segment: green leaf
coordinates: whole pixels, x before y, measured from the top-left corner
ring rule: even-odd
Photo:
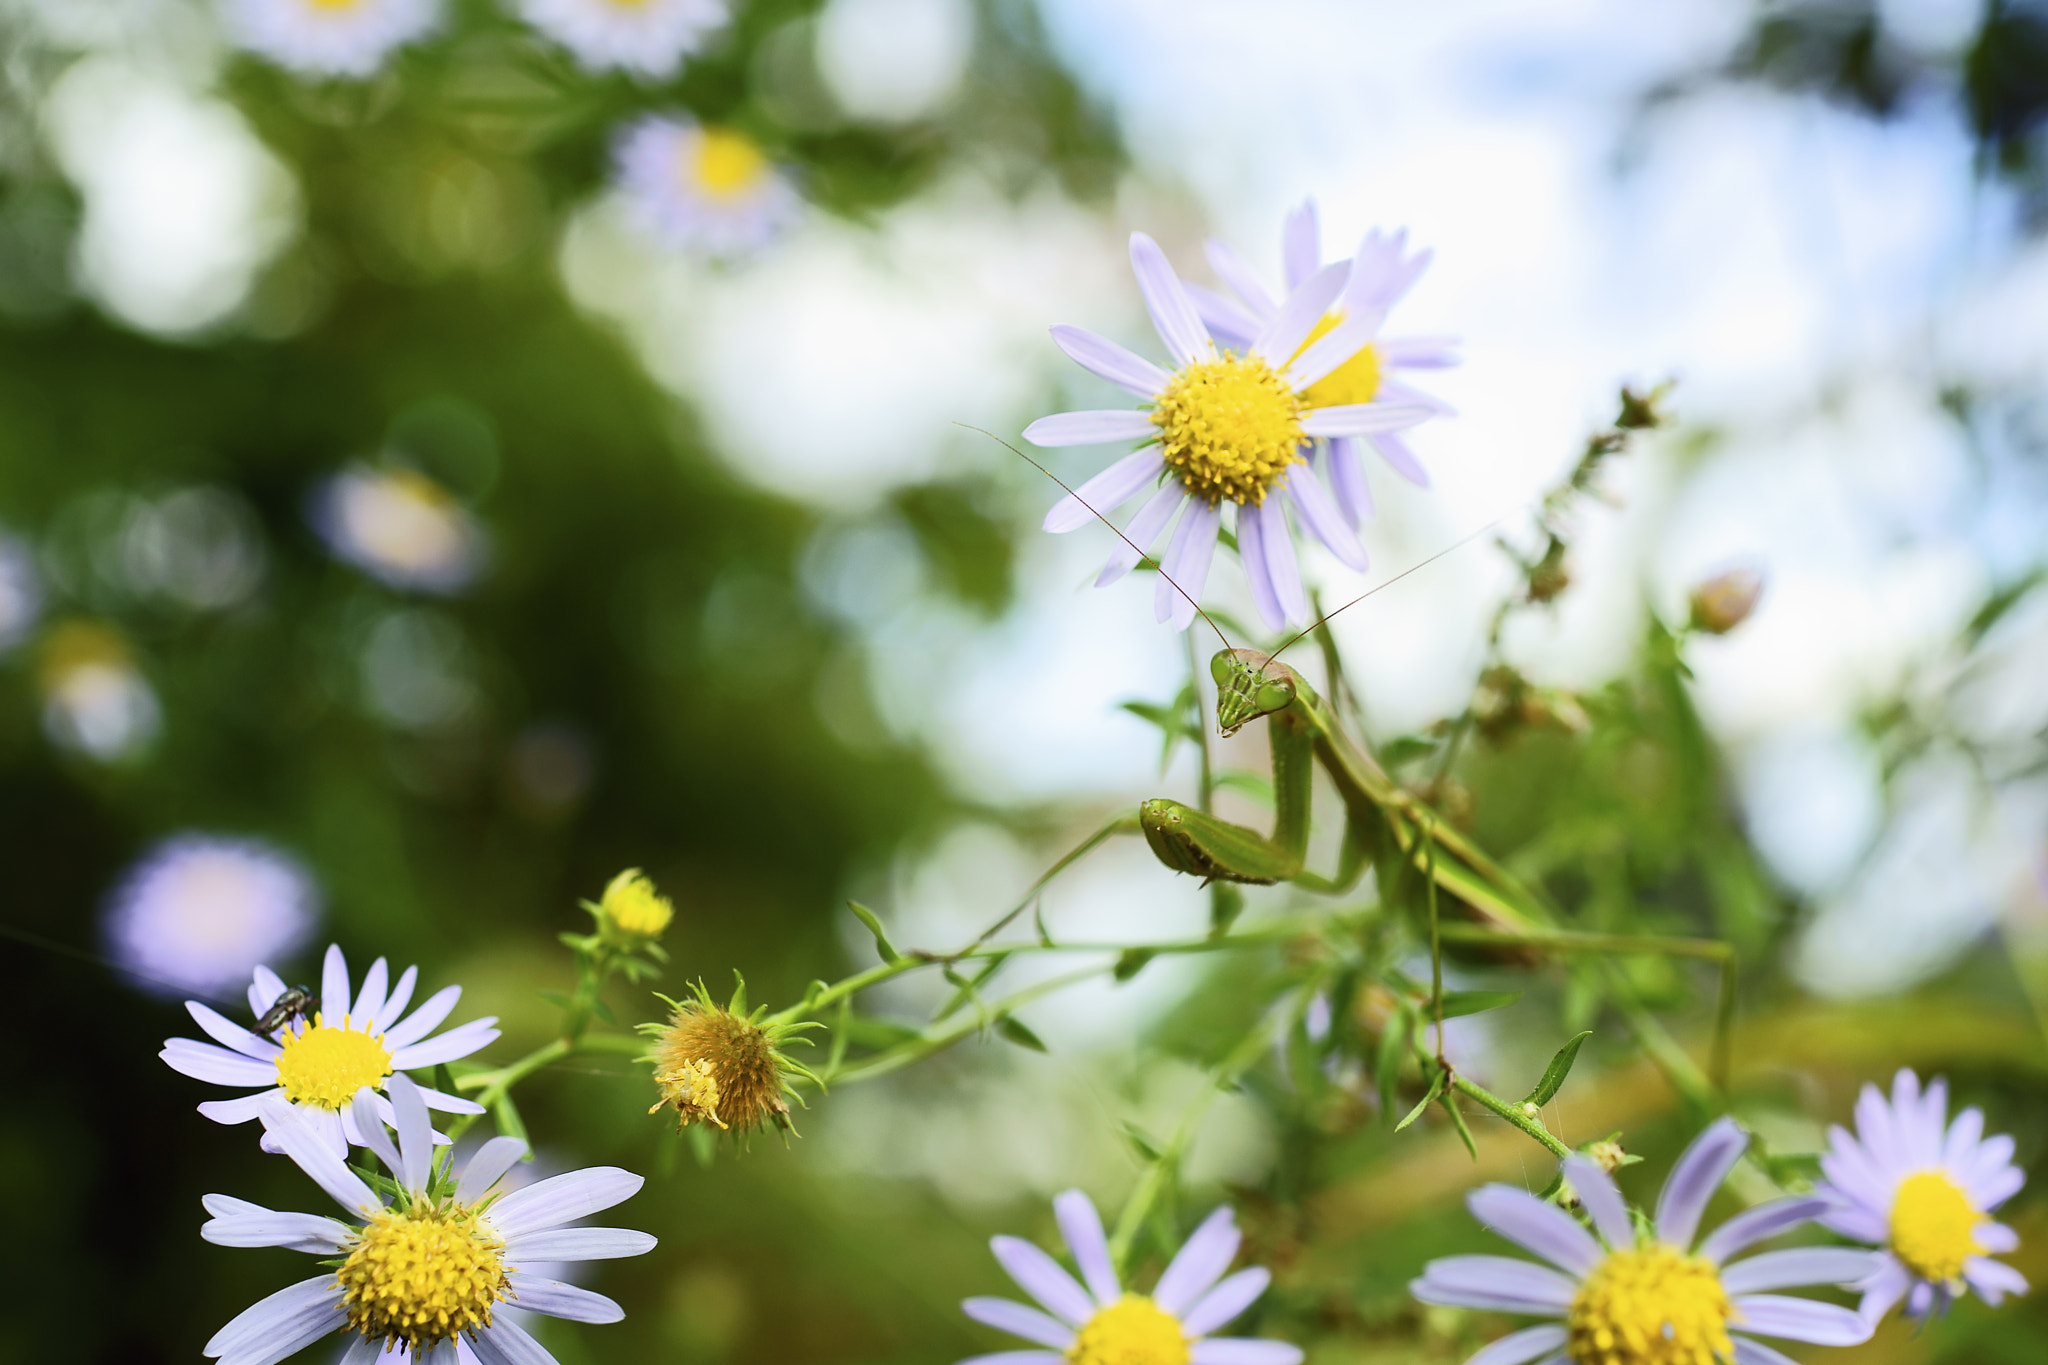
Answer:
[[[996,1027],[999,1034],[1005,1039],[1017,1045],[1042,1053],[1050,1052],[1047,1046],[1026,1026],[1012,1016],[1005,1015],[997,1023]]]
[[[871,910],[857,902],[849,900],[847,905],[873,936],[877,950],[883,961],[892,964],[901,960],[901,955],[890,942],[877,916]]]
[[[1406,1005],[1396,1008],[1388,1019],[1378,1044],[1374,1061],[1374,1075],[1382,1112],[1390,1114],[1394,1104],[1401,1062],[1412,1027],[1412,1013]]]
[[[1132,948],[1124,951],[1119,957],[1113,970],[1113,979],[1120,984],[1132,980],[1157,954],[1152,949]]]
[[[540,991],[539,996],[545,1002],[566,1010],[570,1005],[570,1000],[567,994],[560,991],[550,989]]]
[[[1396,1132],[1402,1131],[1416,1121],[1428,1107],[1434,1101],[1443,1093],[1447,1082],[1447,1072],[1439,1068],[1428,1090],[1424,1096],[1395,1127]]]
[[[1471,1015],[1502,1008],[1517,1003],[1523,992],[1475,991],[1450,991],[1443,994],[1442,1017],[1446,1019]]]
[[[917,1026],[898,1021],[875,1017],[853,1016],[845,1021],[842,1032],[850,1043],[869,1049],[881,1050],[922,1038],[923,1030]]]
[[[1582,1045],[1591,1034],[1591,1029],[1575,1035],[1557,1051],[1537,1085],[1525,1098],[1523,1104],[1546,1105],[1557,1093],[1568,1076]]]
[[[1156,1163],[1160,1159],[1161,1151],[1157,1143],[1134,1122],[1126,1120],[1120,1126],[1121,1134],[1143,1160]]]
[[[701,1167],[708,1168],[714,1163],[716,1152],[716,1136],[707,1124],[694,1124],[684,1130],[695,1158]]]
[[[1384,767],[1397,767],[1434,753],[1439,747],[1437,740],[1422,736],[1405,735],[1392,738],[1379,748],[1378,757]]]
[[[500,1134],[529,1142],[529,1151],[523,1159],[530,1160],[532,1156],[528,1131],[509,1092],[500,1096],[492,1106],[493,1121]]]
[[[1236,790],[1269,810],[1273,808],[1275,799],[1273,785],[1270,779],[1250,772],[1235,770],[1228,770],[1216,774],[1213,781],[1217,788]]]
[[[447,1063],[435,1065],[432,1074],[433,1087],[445,1094],[452,1096],[459,1096],[456,1080]]]
[[[1443,1106],[1447,1111],[1471,1158],[1476,1161],[1478,1157],[1476,1143],[1456,1102],[1455,1092],[1447,1090],[1441,1097]]]

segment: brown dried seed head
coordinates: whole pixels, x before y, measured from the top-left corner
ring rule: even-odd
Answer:
[[[686,999],[673,1012],[655,1047],[655,1078],[663,1098],[654,1108],[674,1105],[682,1127],[703,1121],[744,1133],[769,1122],[787,1126],[788,1105],[783,1098],[783,1070],[769,1035],[762,1028],[719,1006]]]

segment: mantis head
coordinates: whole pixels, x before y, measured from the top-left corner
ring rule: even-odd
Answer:
[[[1296,697],[1298,678],[1292,669],[1259,652],[1247,649],[1227,649],[1212,656],[1212,675],[1218,688],[1217,713],[1219,732],[1227,738],[1251,720],[1286,708]]]

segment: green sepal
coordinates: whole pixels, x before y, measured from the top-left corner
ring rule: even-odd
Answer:
[[[747,990],[744,977],[736,967],[733,972],[735,983],[734,990],[726,1007],[728,1012],[744,1019],[747,1015]]]
[[[1113,979],[1118,983],[1128,982],[1141,972],[1146,965],[1158,954],[1152,949],[1132,948],[1124,951],[1119,957],[1113,969]]]
[[[1591,1035],[1591,1029],[1575,1035],[1557,1051],[1538,1083],[1522,1102],[1540,1107],[1548,1103],[1556,1095],[1569,1074],[1582,1045]]]
[[[683,1130],[695,1158],[701,1168],[710,1168],[715,1160],[717,1149],[717,1140],[710,1128],[702,1124],[695,1124]]]
[[[902,956],[889,940],[877,916],[865,906],[856,901],[849,900],[847,904],[853,913],[871,933],[877,950],[884,962],[892,964],[900,960]]]

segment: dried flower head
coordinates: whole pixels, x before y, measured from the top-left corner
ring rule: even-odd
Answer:
[[[693,995],[681,1001],[660,997],[672,1007],[667,1024],[643,1024],[640,1029],[655,1040],[654,1051],[645,1059],[654,1062],[654,1081],[662,1096],[648,1113],[672,1106],[679,1116],[679,1129],[702,1123],[743,1135],[769,1124],[791,1132],[788,1098],[799,1099],[793,1084],[798,1077],[817,1083],[818,1078],[781,1049],[803,1030],[817,1025],[767,1019],[765,1005],[747,1013],[743,980],[727,1005],[714,1002],[700,981],[693,986]]]

